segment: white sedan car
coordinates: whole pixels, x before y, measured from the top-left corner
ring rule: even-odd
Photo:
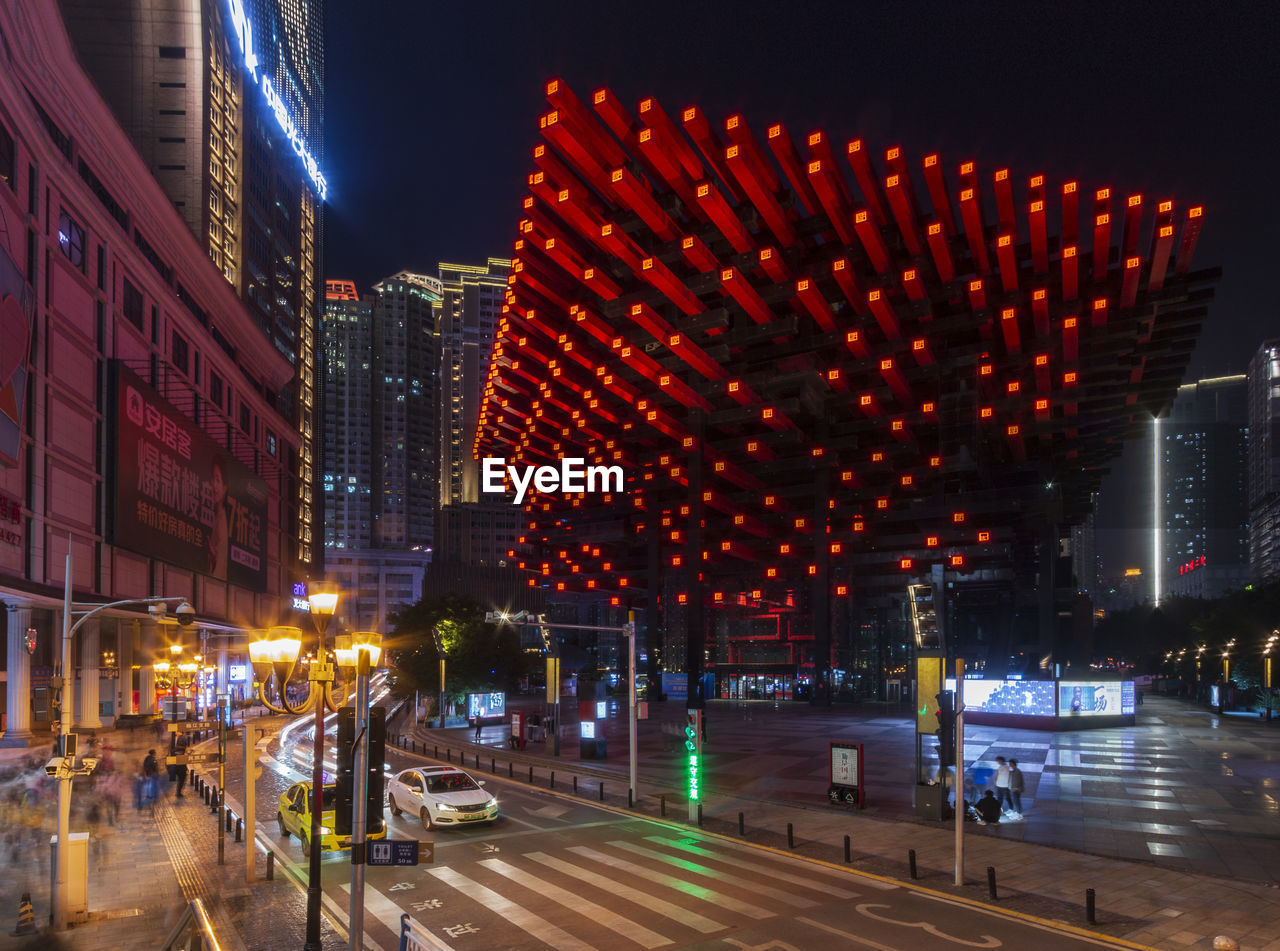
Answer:
[[[477,822],[492,822],[498,815],[498,801],[482,789],[484,781],[477,781],[464,771],[449,767],[416,767],[402,771],[387,781],[388,804],[393,815],[398,816],[405,812],[418,815],[425,829],[431,830],[440,826],[467,824]]]

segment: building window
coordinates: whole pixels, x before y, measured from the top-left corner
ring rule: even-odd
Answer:
[[[61,250],[68,259],[82,274],[85,270],[85,232],[82,226],[77,223],[65,209],[60,209],[60,215],[58,237]]]
[[[209,376],[209,398],[221,411],[224,406],[224,385],[222,379],[217,373],[210,371]]]
[[[8,129],[0,124],[0,177],[12,190],[16,191],[16,163],[15,142]]]
[[[186,59],[186,48],[177,46],[160,46],[158,49],[159,58]]]
[[[277,453],[277,438],[275,434],[268,430],[265,435],[265,440],[266,450],[268,454],[274,457]]]
[[[251,426],[251,417],[249,408],[245,403],[240,403],[240,427],[243,432],[249,433]]]
[[[145,332],[144,321],[145,302],[142,293],[127,278],[123,279],[123,293],[122,310],[125,317],[139,332]]]
[[[187,341],[174,330],[171,337],[171,361],[174,367],[178,369],[185,375],[189,374],[189,349]]]

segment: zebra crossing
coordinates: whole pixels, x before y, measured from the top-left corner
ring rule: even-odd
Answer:
[[[369,907],[386,911],[374,916],[398,931],[392,910],[398,904],[441,941],[441,951],[465,951],[470,948],[554,948],[560,951],[612,951],[619,948],[654,949],[685,946],[829,904],[865,897],[873,891],[893,889],[893,885],[853,879],[837,871],[776,855],[763,862],[759,854],[726,842],[672,834],[654,834],[633,839],[611,838],[599,844],[533,848],[527,851],[477,857],[422,869],[416,880],[389,886],[398,892],[395,902],[368,885]]]

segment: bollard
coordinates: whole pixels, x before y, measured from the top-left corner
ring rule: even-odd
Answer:
[[[629,787],[628,790],[628,809],[634,808],[634,790]]]
[[[844,837],[844,863],[851,863],[851,840],[850,836],[846,834]]]
[[[1092,888],[1087,888],[1085,894],[1086,919],[1089,924],[1096,924],[1095,895],[1095,890]]]
[[[236,819],[234,841],[238,843],[242,840],[243,823],[243,819],[239,818]]]
[[[531,765],[529,768],[529,778],[528,782],[533,785],[534,779],[534,767]]]
[[[438,749],[438,744],[433,747],[433,757],[437,759],[439,758]],[[424,744],[424,752],[425,750],[425,742]]]
[[[496,774],[496,759],[491,757],[491,773]]]
[[[446,758],[447,762],[451,762],[451,749],[447,747],[446,752]]]
[[[665,795],[660,795],[660,804],[661,816],[666,817]]]
[[[411,740],[411,746],[412,752],[416,754],[417,752],[417,745],[416,740]]]
[[[508,772],[509,778],[513,777],[513,763],[509,761],[508,766]]]
[[[233,821],[234,815],[232,811],[229,807],[225,807],[225,827],[227,832],[231,832],[233,829]]]
[[[600,781],[599,786],[599,801],[604,802],[604,783]]]
[[[266,880],[271,881],[274,877],[274,853],[268,850],[266,857]]]
[[[703,805],[699,801],[697,809],[697,822],[699,827],[702,827],[703,823]]]
[[[788,849],[794,849],[793,823],[787,823],[787,841]]]
[[[741,836],[745,836],[744,813],[740,810],[738,816],[738,834]]]
[[[575,775],[573,778],[573,792],[576,794],[578,791],[578,777]]]
[[[997,900],[998,896],[997,893],[996,876],[994,867],[988,865],[987,870],[987,875],[989,895],[992,900]]]
[[[549,775],[549,789],[555,789],[555,774],[552,770]]]
[[[478,753],[475,756],[475,767],[478,771],[480,768],[480,757]]]
[[[916,853],[914,849],[908,851],[909,876],[912,880],[916,880],[918,877],[916,859]]]

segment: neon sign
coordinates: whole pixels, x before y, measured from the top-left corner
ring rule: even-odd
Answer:
[[[696,741],[697,740],[694,724],[687,724],[685,729],[686,739],[688,791],[688,797],[691,802],[699,800],[700,795],[700,760]]]
[[[1193,571],[1197,568],[1206,565],[1206,557],[1201,555],[1179,566],[1179,574],[1184,575]]]
[[[244,64],[254,82],[259,84],[267,103],[295,153],[301,160],[319,195],[321,201],[325,201],[327,194],[327,181],[320,171],[314,156],[307,147],[294,120],[268,76],[258,74],[260,62],[254,50],[252,24],[244,9],[243,0],[229,0],[232,22],[244,54]]]

